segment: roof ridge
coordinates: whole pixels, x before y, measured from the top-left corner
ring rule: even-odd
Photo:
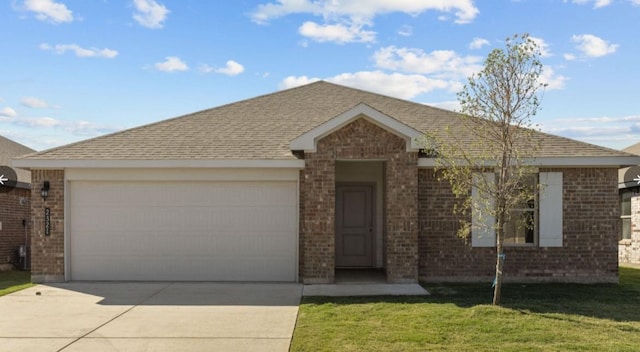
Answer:
[[[422,107],[427,107],[435,110],[439,110],[444,112],[456,114],[461,114],[458,112],[438,107],[433,106],[425,103],[421,103],[388,95],[381,93],[370,91],[365,90],[365,89],[348,86],[327,81],[320,80],[313,83],[324,83],[335,86],[356,91],[367,94],[372,95],[376,95],[399,102],[406,103],[417,106]]]

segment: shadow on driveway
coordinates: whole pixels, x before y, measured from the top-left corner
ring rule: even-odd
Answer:
[[[72,282],[49,285],[38,285],[0,298],[0,351],[176,351],[288,351],[297,316],[302,287],[298,284],[227,283],[107,282]]]
[[[44,285],[40,286],[41,295],[59,295],[61,290],[86,294],[103,298],[97,303],[104,305],[160,305],[183,306],[199,305],[210,306],[299,306],[302,289],[302,285],[286,283],[229,283],[207,282],[73,282]]]

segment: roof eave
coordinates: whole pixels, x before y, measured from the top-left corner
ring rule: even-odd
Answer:
[[[218,159],[214,160],[206,159],[154,160],[116,160],[110,159],[102,160],[90,159],[17,159],[13,160],[13,167],[29,170],[38,169],[56,169],[79,168],[258,168],[303,169],[305,165],[304,160],[276,160],[254,159]]]
[[[640,165],[640,156],[609,156],[591,157],[588,156],[584,157],[541,157],[528,160],[531,166],[546,167],[605,167],[609,168],[614,167],[618,168],[635,165]],[[420,158],[418,162],[418,167],[425,168],[432,168],[437,166],[436,160],[433,158]],[[489,166],[491,165],[488,161],[485,166]]]

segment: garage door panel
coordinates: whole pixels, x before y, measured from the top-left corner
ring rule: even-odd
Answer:
[[[297,211],[296,203],[297,195],[295,182],[203,182],[196,183],[154,182],[112,183],[70,181],[70,256],[71,278],[75,280],[153,280],[296,281]]]
[[[151,206],[147,207],[121,206],[116,208],[103,205],[97,206],[84,206],[74,211],[74,217],[78,218],[74,223],[76,231],[90,231],[96,228],[108,228],[114,231],[136,230],[143,231],[152,224],[157,227],[172,231],[183,231],[187,228],[199,230],[208,230],[215,229],[219,231],[239,229],[250,227],[256,227],[266,231],[282,229],[295,229],[296,221],[291,217],[292,207],[271,207],[267,208],[253,207],[224,207],[220,206],[210,207],[192,207],[187,209],[175,206],[167,207]]]
[[[295,204],[296,194],[296,188],[292,186],[293,182],[202,182],[179,183],[173,182],[85,182],[77,181],[72,183],[77,185],[84,184],[92,184],[90,193],[73,194],[74,203],[80,205],[102,205],[109,204],[121,205],[131,200],[130,194],[134,193],[136,197],[136,204],[144,204],[152,206],[171,206],[177,204],[190,204],[196,206],[213,206],[217,205],[230,206],[238,205],[243,206],[250,204],[256,206],[288,206]],[[243,189],[242,194],[237,191]]]

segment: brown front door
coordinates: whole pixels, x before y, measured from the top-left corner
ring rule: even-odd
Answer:
[[[374,222],[373,215],[373,185],[338,185],[336,189],[336,238],[335,242],[336,248],[336,267],[373,267],[373,226]]]

